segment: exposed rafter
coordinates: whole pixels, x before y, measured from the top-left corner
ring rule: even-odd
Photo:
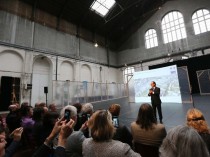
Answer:
[[[115,5],[105,17],[102,17],[90,10],[90,7],[94,0],[35,0],[19,0],[32,6],[32,10],[31,20],[35,20],[34,19],[36,15],[36,10],[42,10],[57,17],[57,23],[50,26],[55,26],[57,30],[61,30],[61,23],[62,19],[76,25],[78,29],[77,30],[77,35],[79,35],[79,28],[85,28],[85,29],[100,35],[110,41],[116,45],[120,45],[121,41],[125,40],[145,22],[149,18],[154,14],[157,9],[156,8],[160,7],[166,2],[170,0],[117,0]]]

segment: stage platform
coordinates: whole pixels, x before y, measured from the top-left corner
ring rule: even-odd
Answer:
[[[188,109],[193,107],[193,103],[187,103],[183,104],[177,103],[163,103],[162,106],[163,118],[163,122],[167,130],[167,131],[171,128],[178,125],[183,124],[185,124],[186,114],[186,113]],[[121,106],[120,123],[126,125],[129,129],[130,127],[131,122],[135,121],[138,113],[139,108],[141,104],[142,103],[128,103],[127,97],[122,99],[118,99],[107,102],[98,103],[94,104],[94,109],[108,109],[108,106],[113,103],[119,103]],[[209,125],[210,125],[210,96],[202,96],[197,94],[192,96],[193,97],[194,105],[197,108],[202,111]]]

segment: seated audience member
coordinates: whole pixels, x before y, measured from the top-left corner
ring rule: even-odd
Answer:
[[[126,126],[125,125],[121,125],[120,123],[118,124],[116,125],[118,126],[114,125],[116,129],[116,131],[113,138],[115,140],[122,141],[120,142],[126,143],[130,145],[132,148],[132,136],[130,132]],[[114,117],[117,119],[115,120],[119,119],[120,110],[121,108],[119,104],[113,104],[109,107],[109,111],[112,115],[112,119]],[[117,123],[119,122],[118,120]],[[114,123],[114,120],[113,121]]]
[[[94,106],[90,103],[85,103],[87,104],[82,105],[81,114],[77,120],[77,129],[82,127],[83,124],[88,121],[88,120],[93,113],[94,112],[93,107]],[[84,136],[87,138],[91,136],[90,134],[90,130],[87,128],[83,130]]]
[[[48,112],[48,108],[47,107],[43,107],[44,113],[47,113]]]
[[[67,138],[66,147],[66,153],[68,157],[82,157],[82,142],[84,141],[85,137],[82,131],[73,131],[73,133]],[[70,110],[70,118],[75,121],[76,124],[77,120],[77,110],[74,106],[70,105],[65,106],[63,109],[62,109],[60,113],[60,117],[64,117],[65,113],[65,110]]]
[[[0,127],[0,157],[12,157],[18,148],[18,147],[20,144],[20,142],[18,141],[20,141],[23,130],[23,128],[21,127],[14,130],[10,135],[10,137],[14,138],[13,139],[12,143],[6,148],[6,149],[5,151],[5,147],[7,143],[5,137],[6,139],[6,136],[4,128],[1,125]]]
[[[105,110],[101,110],[97,111],[91,116],[89,121],[88,122],[88,126],[91,130],[91,138],[84,139],[82,151],[83,149],[83,157],[140,157],[140,155],[139,154],[134,152],[128,144],[123,143],[119,141],[112,140],[114,133],[115,129],[112,123],[112,117],[109,111]]]
[[[38,102],[34,104],[36,105],[34,106],[35,108],[39,107],[40,102],[39,104]]]
[[[197,132],[194,129],[187,126],[178,126],[176,127],[171,129],[168,133],[165,139],[164,139],[159,151],[160,151],[160,157],[209,157],[209,153],[205,143],[204,142]]]
[[[29,103],[28,102],[24,102],[22,103],[21,104],[21,108],[27,106],[29,106]]]
[[[73,130],[74,122],[75,121],[71,120],[69,122],[65,121],[63,118],[61,119],[55,123],[55,125],[50,134],[46,139],[43,145],[34,153],[32,157],[44,157],[51,156],[51,155],[55,157],[64,157],[66,156],[65,149],[66,142],[67,137],[69,137]],[[57,137],[58,133],[59,134],[58,139],[58,144],[54,151],[52,151],[52,142],[55,137]],[[55,152],[53,154],[49,153],[51,152]]]
[[[91,103],[87,103],[83,105],[82,106],[82,113],[83,113],[87,114],[92,115],[94,111],[93,109],[93,105]]]
[[[187,124],[189,127],[193,127],[200,135],[203,139],[206,144],[209,151],[210,153],[210,132],[206,121],[201,111],[197,109],[193,108],[191,109],[189,109],[187,113],[186,120],[187,120]]]
[[[59,114],[56,112],[48,112],[44,114],[43,121],[43,126],[42,133],[40,135],[40,142],[43,143],[45,139],[49,136],[56,122],[59,117]]]
[[[13,104],[14,105],[10,105],[9,108],[9,113],[6,117],[6,123],[9,130],[9,132],[11,132],[17,128],[20,127],[20,122],[21,122],[19,114],[19,107],[18,109],[17,105]]]
[[[87,119],[83,120],[81,111],[82,107],[83,106],[79,103],[76,103],[72,105],[75,107],[76,107],[77,111],[77,122],[74,127],[74,130],[77,131],[81,128],[82,125],[86,120]]]
[[[80,114],[82,110],[82,105],[80,103],[77,103],[73,104],[74,108],[75,106],[77,110],[77,114]]]
[[[24,128],[32,128],[35,122],[34,121],[32,118],[33,114],[33,108],[30,106],[23,106],[25,107],[21,107],[21,117],[22,115],[21,122],[21,126]]]
[[[146,103],[140,106],[136,122],[131,123],[131,131],[133,138],[133,142],[139,144],[150,146],[159,147],[162,143],[162,142],[166,135],[166,130],[163,124],[161,124],[157,123],[156,119],[155,119],[152,106]]]
[[[42,102],[39,104],[39,107],[43,107],[43,108],[47,106],[46,103]]]
[[[53,103],[54,104],[50,104],[49,107],[49,111],[52,112],[57,112],[57,109],[55,104]]]
[[[32,148],[34,147],[34,142],[32,142],[33,140],[33,127],[35,122],[32,118],[33,114],[33,108],[30,106],[21,106],[21,125],[23,128],[24,129],[23,134],[23,147]]]
[[[39,146],[44,142],[40,140],[42,139],[41,138],[43,133],[43,125],[44,109],[42,108],[34,108],[33,113],[33,119],[35,122],[33,128],[33,136],[35,147]]]

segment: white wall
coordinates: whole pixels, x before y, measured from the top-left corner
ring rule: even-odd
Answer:
[[[28,51],[20,49],[7,47],[5,46],[0,46],[0,80],[1,76],[5,76],[18,77],[21,79],[21,99],[20,97],[21,102],[27,101],[31,103],[32,106],[37,102],[45,101],[44,86],[48,86],[49,93],[48,96],[48,103],[50,103],[54,100],[52,97],[52,88],[53,80],[56,80],[56,67],[57,69],[57,80],[66,81],[66,80],[75,81],[82,81],[95,82],[110,83],[114,82],[119,83],[123,83],[123,77],[122,70],[108,67],[100,65],[71,59],[62,57],[58,57],[51,55],[42,54],[35,52]],[[32,90],[25,89],[25,84],[32,84]]]

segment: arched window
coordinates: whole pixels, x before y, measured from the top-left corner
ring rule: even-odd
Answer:
[[[145,45],[146,49],[152,48],[158,46],[158,42],[156,30],[154,29],[149,29],[145,34]]]
[[[163,33],[164,43],[169,43],[178,40],[183,39],[187,37],[186,32],[184,21],[183,17],[181,13],[177,11],[172,11],[164,16],[162,20],[162,29]]]
[[[207,10],[205,9],[201,9],[197,11],[193,14],[192,19],[193,24],[194,28],[194,31],[196,35],[199,34],[209,31],[210,31],[210,12]]]

